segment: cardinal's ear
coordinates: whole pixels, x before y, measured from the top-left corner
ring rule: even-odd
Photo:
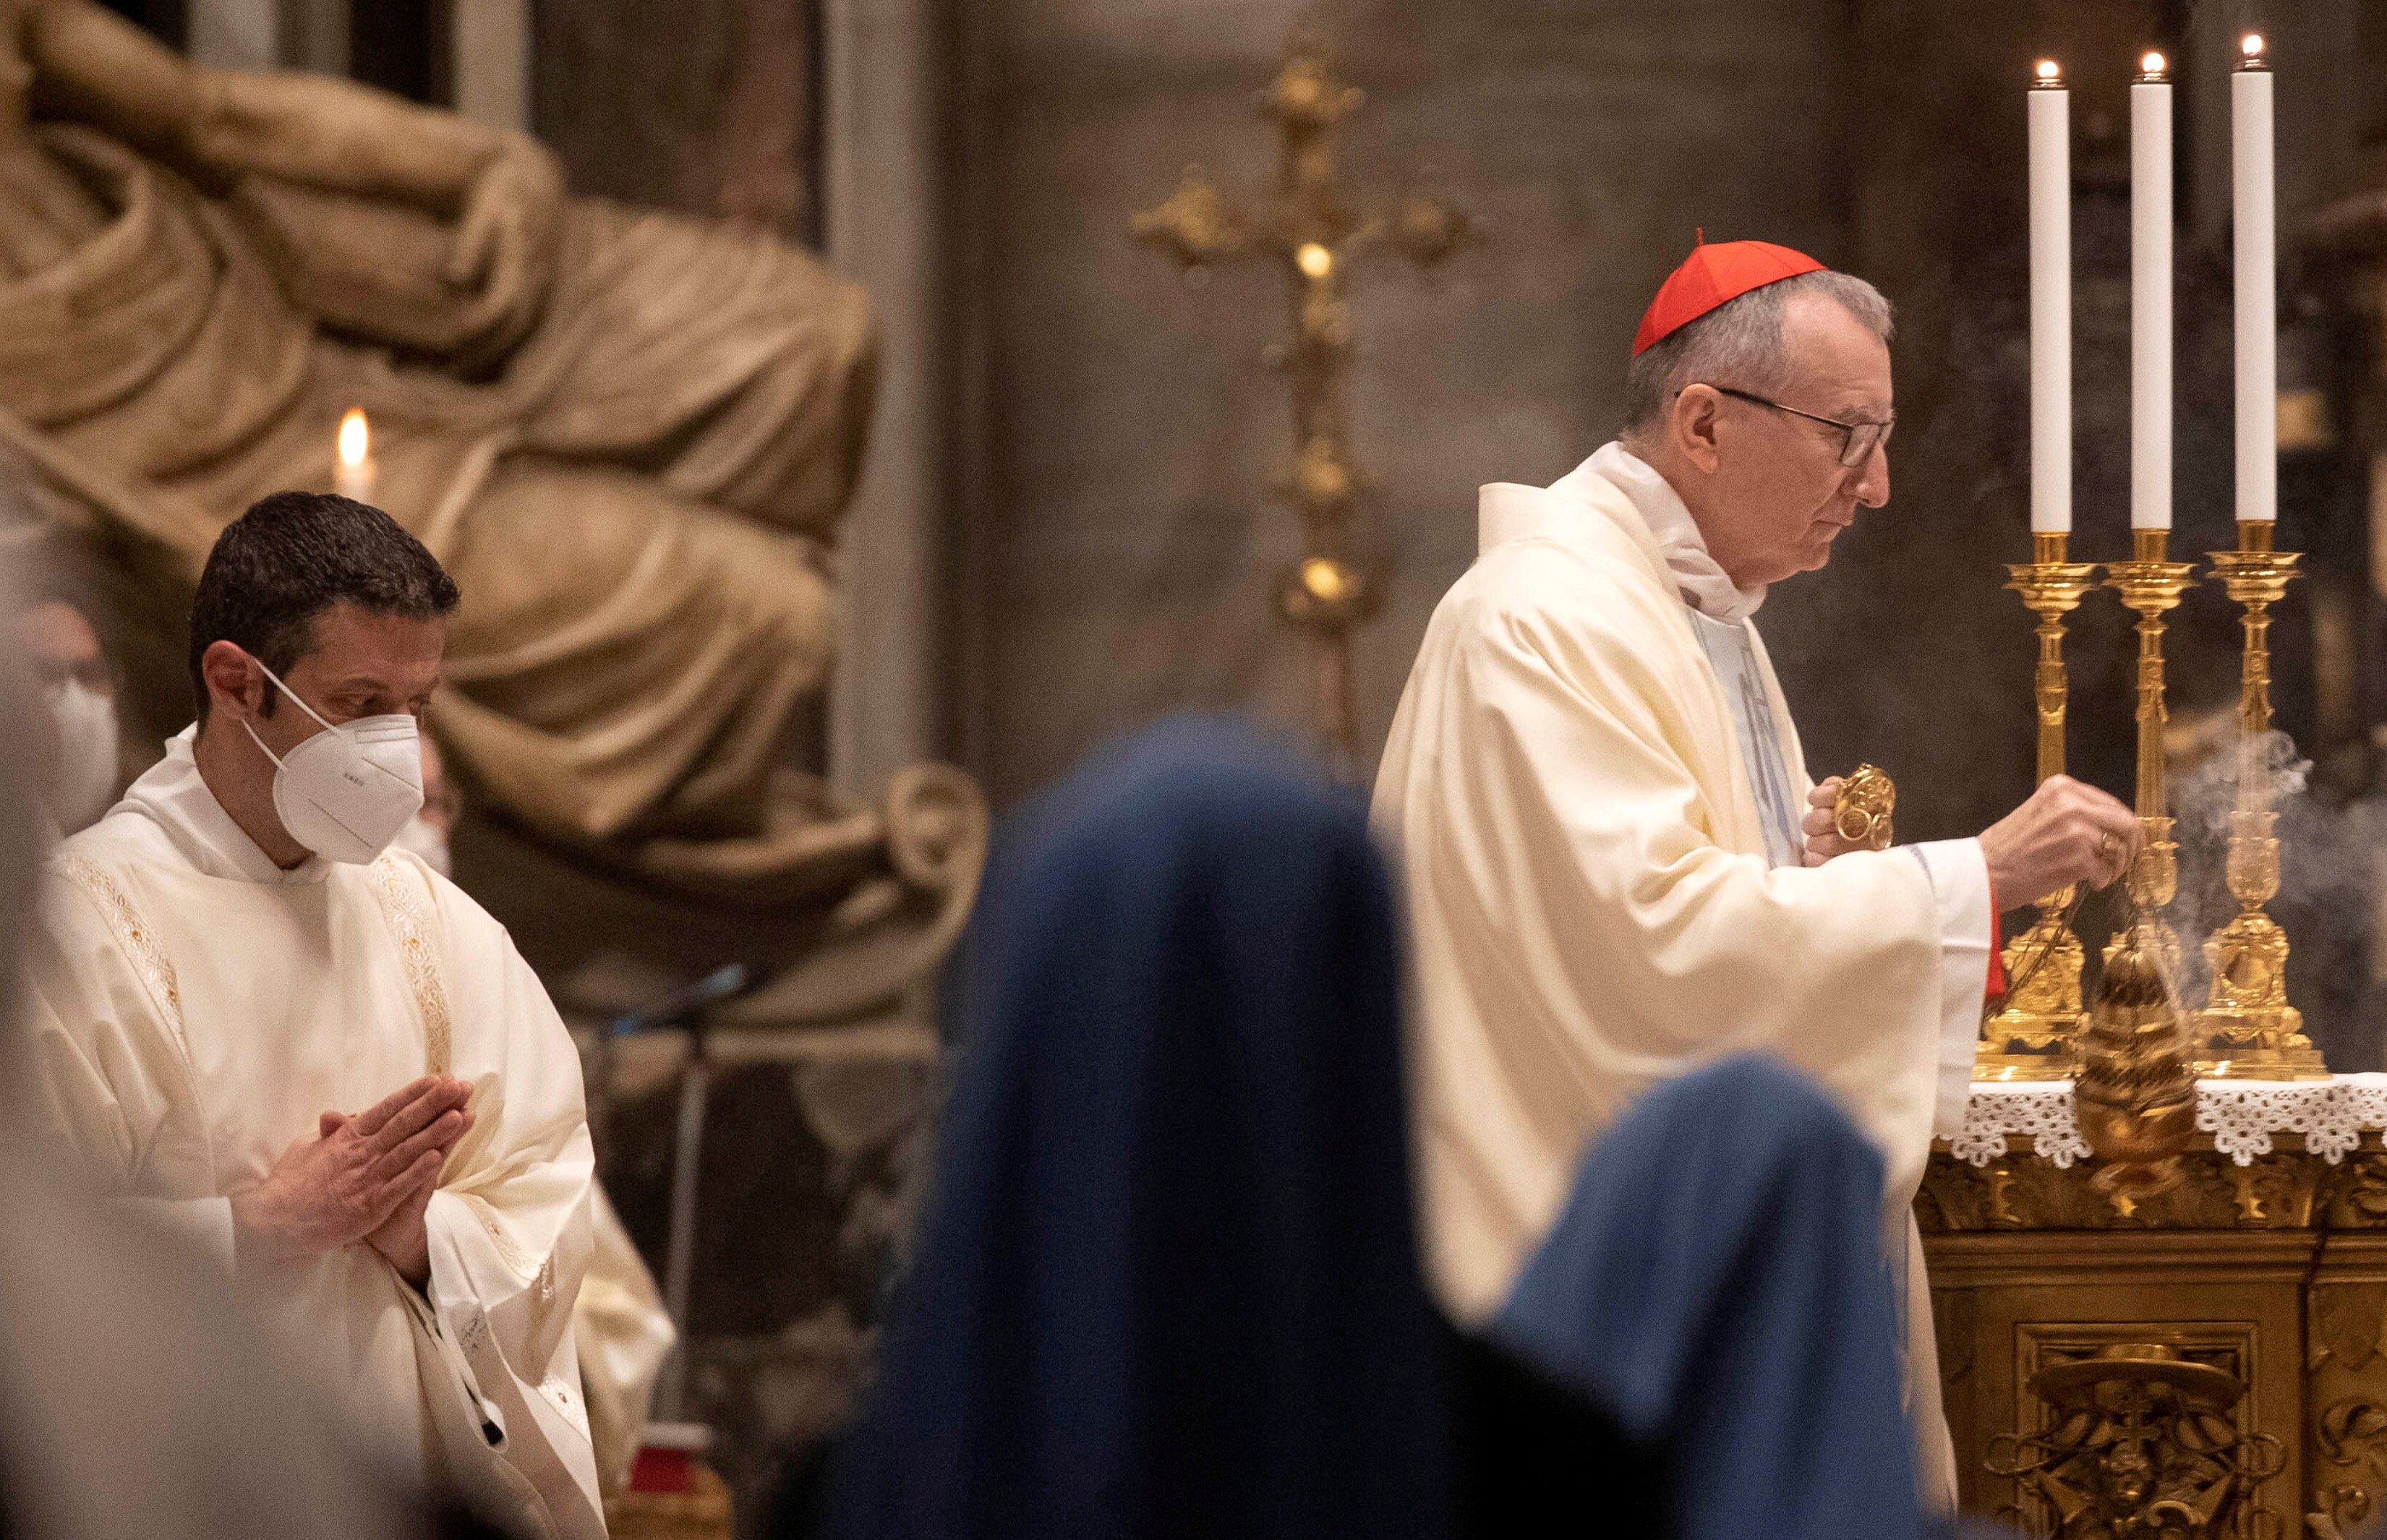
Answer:
[[[1717,467],[1719,456],[1717,438],[1722,418],[1723,398],[1711,386],[1694,384],[1678,393],[1669,417],[1669,430],[1678,452],[1704,474],[1713,474]]]

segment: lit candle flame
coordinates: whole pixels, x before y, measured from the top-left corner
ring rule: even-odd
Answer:
[[[1325,277],[1332,270],[1333,259],[1332,251],[1324,245],[1315,242],[1302,244],[1295,254],[1297,263],[1303,272],[1313,279]]]
[[[2167,67],[2167,61],[2162,53],[2155,51],[2150,51],[2141,57],[2141,72],[2148,76],[2161,76]]]
[[[371,456],[368,421],[362,410],[352,408],[343,417],[337,434],[337,454],[341,466],[352,472],[365,463]]]
[[[2249,58],[2257,57],[2263,53],[2265,45],[2262,34],[2250,32],[2242,39],[2242,52]]]
[[[1310,558],[1303,562],[1301,572],[1302,583],[1313,596],[1322,602],[1332,603],[1342,597],[1345,587],[1342,571],[1333,562],[1320,558]]]
[[[2052,84],[2061,80],[2061,69],[2057,62],[2052,59],[2042,59],[2036,65],[2036,73],[2040,82]]]

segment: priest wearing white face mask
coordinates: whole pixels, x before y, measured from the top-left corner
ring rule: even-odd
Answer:
[[[457,1493],[511,1533],[575,1536],[603,1534],[570,1326],[588,1250],[591,1156],[576,1052],[542,989],[496,921],[416,856],[388,847],[423,803],[418,718],[438,681],[456,587],[426,550],[379,511],[317,493],[269,497],[223,531],[194,600],[191,662],[201,718],[98,824],[64,842],[47,865],[43,923],[30,944],[31,1013],[53,1134],[105,1191],[185,1229],[220,1256],[240,1292],[308,1373],[351,1409],[379,1453]]]

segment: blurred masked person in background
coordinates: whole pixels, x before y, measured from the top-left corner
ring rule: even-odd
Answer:
[[[63,587],[55,587],[16,614],[11,626],[30,677],[41,690],[56,745],[49,789],[41,804],[52,827],[52,838],[76,832],[96,820],[114,800],[119,785],[119,728],[115,704],[117,674],[85,610]]]

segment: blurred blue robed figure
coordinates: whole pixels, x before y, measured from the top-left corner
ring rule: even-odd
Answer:
[[[1623,1534],[1725,1535],[1756,1507],[1770,1535],[1914,1535],[1913,1485],[1878,1235],[1879,1160],[1822,1096],[1786,1069],[1744,1060],[1672,1086],[1588,1158],[1584,1190],[1485,1339],[1462,1338],[1431,1306],[1420,1275],[1401,1052],[1397,915],[1359,807],[1245,727],[1180,720],[1096,757],[1020,816],[1000,846],[957,981],[961,1054],[919,1246],[896,1300],[879,1382],[834,1465],[826,1527],[842,1538],[1508,1535],[1539,1513]],[[1676,1221],[1630,1211],[1678,1206]]]

